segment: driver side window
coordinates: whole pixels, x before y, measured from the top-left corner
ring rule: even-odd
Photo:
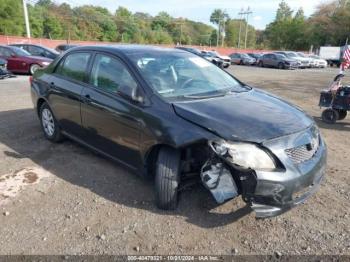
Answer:
[[[114,93],[120,92],[120,89],[125,90],[126,87],[132,90],[136,90],[137,84],[123,63],[117,59],[106,55],[101,54],[97,54],[93,66],[92,71],[91,84],[97,88]]]

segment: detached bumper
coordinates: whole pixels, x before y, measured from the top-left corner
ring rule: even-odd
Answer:
[[[267,146],[281,161],[287,169],[283,172],[256,172],[257,180],[255,191],[251,200],[253,209],[256,213],[257,217],[262,218],[276,216],[285,212],[298,205],[303,203],[317,191],[325,175],[327,156],[327,148],[321,137],[318,149],[314,156],[310,160],[297,164],[295,164],[279,147],[284,148],[285,143],[290,145],[291,140],[302,144],[305,139],[306,133],[302,133],[293,136],[281,141],[275,142],[274,146]]]

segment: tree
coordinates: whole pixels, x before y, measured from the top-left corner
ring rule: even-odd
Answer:
[[[0,3],[0,34],[15,35],[24,35],[24,23],[23,14],[22,1],[20,0],[1,0]]]
[[[221,37],[224,32],[223,24],[224,26],[225,24],[225,20],[229,19],[227,12],[221,9],[215,9],[212,13],[210,17],[210,22],[217,25],[218,27],[217,33],[218,31],[216,42],[218,47],[219,44],[219,41],[220,35]]]

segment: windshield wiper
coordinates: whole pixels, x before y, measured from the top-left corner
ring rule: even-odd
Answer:
[[[183,98],[198,99],[212,98],[224,96],[228,93],[217,93],[219,94],[205,95],[187,95],[179,96],[179,98]]]

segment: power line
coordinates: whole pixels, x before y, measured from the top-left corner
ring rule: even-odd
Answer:
[[[242,19],[245,15],[246,17],[246,24],[245,41],[245,50],[247,47],[247,43],[248,31],[249,23],[248,25],[249,15],[251,15],[253,13],[250,8],[249,6],[246,11],[243,11],[243,8],[239,14],[240,16],[241,14],[240,29],[239,38],[239,42],[238,47],[240,47],[240,44],[241,26]]]

